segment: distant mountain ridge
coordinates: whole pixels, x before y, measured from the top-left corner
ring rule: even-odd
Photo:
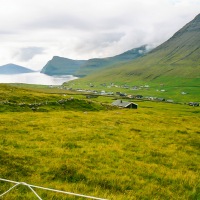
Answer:
[[[118,55],[112,57],[102,58],[95,58],[87,60],[74,60],[66,58],[55,56],[45,65],[41,71],[41,73],[47,74],[50,75],[62,75],[69,74],[82,77],[92,73],[100,69],[105,68],[112,65],[130,61],[142,56],[148,51],[147,49],[147,45],[143,45],[143,46],[130,50]]]
[[[33,70],[26,68],[15,64],[9,63],[11,64],[8,64],[0,66],[0,74],[6,74],[4,75],[9,74],[16,74],[25,73],[29,73],[34,72]]]
[[[117,65],[128,62],[142,56],[149,51],[147,49],[147,45],[143,45],[143,46],[136,48],[130,50],[118,55],[112,57],[102,58],[96,58],[87,60],[76,73],[75,75],[80,76],[84,76],[95,72],[96,70],[103,69],[108,68],[106,67]]]

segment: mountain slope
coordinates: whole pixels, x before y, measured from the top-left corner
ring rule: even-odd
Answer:
[[[13,74],[26,73],[30,73],[35,71],[32,70],[18,65],[12,64],[5,64],[7,65],[0,66],[0,74]]]
[[[121,54],[117,55],[113,57],[103,58],[96,58],[87,60],[76,73],[75,75],[80,76],[80,75],[83,76],[90,74],[100,69],[104,69],[110,66],[112,66],[121,63],[125,63],[129,61],[133,60],[144,55],[148,50],[147,49],[147,45],[143,45],[143,46],[136,48],[132,49]]]
[[[84,62],[84,60],[74,60],[66,58],[55,56],[51,59],[53,60],[48,61],[48,62],[43,68],[41,71],[41,73],[47,74],[50,75],[74,75],[75,73],[80,67]]]
[[[103,70],[97,74],[93,74],[84,79],[90,81],[99,81],[97,80],[109,81],[113,80],[133,82],[137,80],[148,81],[166,81],[169,83],[179,79],[180,80],[180,84],[185,81],[191,81],[191,79],[196,79],[195,84],[200,85],[200,13],[196,18],[187,24],[170,38],[170,39],[153,50],[144,56],[128,63],[119,66],[114,68],[110,68]]]
[[[71,59],[54,56],[53,59],[48,62],[41,71],[41,73],[44,73],[50,75],[60,75],[69,74],[82,77],[94,72],[99,69],[108,67],[117,63],[130,61],[143,55],[147,52],[147,48],[146,45],[133,49],[116,56],[112,57],[104,58],[97,58],[86,60],[73,60]]]

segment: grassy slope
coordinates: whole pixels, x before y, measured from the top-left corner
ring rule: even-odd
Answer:
[[[130,50],[118,55],[112,57],[102,58],[96,58],[87,60],[75,74],[75,75],[80,76],[85,76],[89,74],[93,73],[99,70],[100,69],[105,69],[111,66],[116,66],[116,64],[121,64],[126,63],[131,60],[133,60],[143,55],[147,52],[146,45],[143,45],[143,46],[136,48]]]
[[[22,181],[37,185],[65,190],[104,198],[120,200],[129,199],[196,199],[200,198],[200,167],[199,169],[200,158],[199,154],[200,128],[199,124],[197,123],[200,118],[200,108],[188,106],[149,102],[139,102],[139,110],[115,110],[94,112],[72,111],[66,110],[52,111],[47,113],[41,112],[4,112],[0,113],[0,139],[0,177],[18,181]],[[21,186],[10,193],[3,199],[35,199],[29,190]],[[43,199],[82,199],[58,194],[37,190]],[[0,194],[8,188],[9,184],[0,183]],[[25,92],[31,95],[30,91],[19,89],[17,92],[19,96]],[[42,98],[47,94],[34,92]]]
[[[53,60],[48,61],[48,62],[43,68],[41,71],[41,73],[44,73],[50,75],[66,75],[64,74],[70,75],[74,75],[74,74],[80,67],[85,61],[83,60],[74,60],[61,57],[55,56],[51,59]]]
[[[98,86],[104,83],[111,84],[111,82],[120,85],[127,84],[130,86],[141,85],[145,85],[147,84],[151,86],[150,90],[148,92],[144,91],[137,91],[144,95],[156,96],[161,94],[157,94],[156,90],[160,88],[160,84],[164,85],[168,93],[162,94],[167,99],[173,99],[176,101],[200,101],[200,92],[199,94],[200,86],[200,41],[199,32],[200,17],[198,16],[195,20],[189,23],[179,31],[171,38],[167,41],[146,55],[133,61],[127,63],[123,65],[119,64],[104,70],[100,70],[84,78],[73,81],[71,85],[73,87],[79,87],[86,88],[91,83],[96,86],[92,89],[104,89]],[[189,95],[183,97],[180,91],[186,91]]]
[[[0,112],[31,112],[33,111],[46,112],[54,110],[69,110],[90,111],[94,111],[107,109],[107,106],[104,106],[98,103],[95,103],[87,100],[83,100],[83,98],[78,98],[80,99],[74,98],[72,97],[71,93],[67,94],[62,92],[62,93],[58,90],[51,89],[53,93],[59,93],[57,94],[51,94],[49,90],[50,89],[43,88],[43,89],[39,87],[38,89],[30,89],[31,88],[29,85],[29,89],[26,89],[20,88],[25,86],[26,85],[15,87],[4,84],[0,84]]]
[[[48,61],[48,62],[43,68],[40,72],[51,75],[61,75],[65,74],[74,75],[80,77],[86,76],[87,75],[99,69],[104,69],[109,66],[111,66],[117,63],[125,63],[129,61],[129,60],[133,60],[143,55],[147,52],[146,45],[139,47],[125,52],[121,54],[112,57],[102,58],[95,58],[87,60],[74,60],[66,58],[55,56],[54,56],[52,60]]]
[[[168,84],[173,85],[178,83],[173,81],[180,77],[184,80],[178,82],[180,86],[185,82],[185,78],[188,79],[188,83],[189,85],[194,78],[198,79],[198,86],[200,86],[200,47],[200,14],[195,19],[190,22],[177,32],[167,41],[149,53],[147,55],[123,65],[119,65],[118,68],[112,68],[105,70],[98,74],[94,74],[87,79],[90,80],[103,80],[107,81],[110,76],[110,80],[123,80],[125,79],[129,82],[133,82],[137,80],[149,81],[158,83],[159,82],[164,81]]]
[[[151,52],[145,56],[136,60],[115,68],[113,67],[103,71],[100,71],[85,78],[85,81],[90,82],[99,81],[104,82],[108,82],[117,81],[124,82],[124,81],[132,83],[139,81],[155,83],[164,83],[173,86],[180,86],[183,84],[194,86],[200,86],[200,48],[200,40],[197,36],[198,33],[188,33],[179,38],[170,40],[165,44],[161,45],[157,50]],[[188,43],[189,45],[182,43],[187,39],[193,41]],[[192,39],[193,37],[198,38],[198,41]],[[196,82],[192,81],[196,78]]]

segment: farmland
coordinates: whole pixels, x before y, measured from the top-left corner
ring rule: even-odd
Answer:
[[[1,160],[0,173],[1,178],[67,191],[109,199],[123,200],[128,199],[195,199],[200,199],[200,158],[199,154],[200,142],[200,127],[199,123],[200,115],[200,108],[186,105],[144,101],[138,101],[139,108],[135,110],[113,108],[103,105],[107,102],[112,102],[112,97],[97,98],[88,103],[84,96],[70,94],[52,94],[36,90],[16,88],[12,86],[1,85],[1,102],[7,101],[13,104],[1,104],[0,121],[0,156]],[[24,186],[19,186],[6,195],[2,199],[35,199],[34,194]],[[65,105],[46,104],[40,109],[34,111],[28,107],[19,107],[17,103],[32,104],[38,102],[56,102],[61,99],[74,97],[73,101],[66,101]],[[37,189],[38,194],[44,199],[84,199],[76,197],[54,193]],[[0,194],[7,190],[12,184],[0,182]]]

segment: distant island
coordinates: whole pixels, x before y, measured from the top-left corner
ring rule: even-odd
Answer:
[[[26,68],[25,67],[10,63],[11,64],[8,64],[0,66],[0,74],[5,74],[3,75],[9,74],[7,75],[11,74],[15,74],[26,73],[36,72],[30,69]]]

